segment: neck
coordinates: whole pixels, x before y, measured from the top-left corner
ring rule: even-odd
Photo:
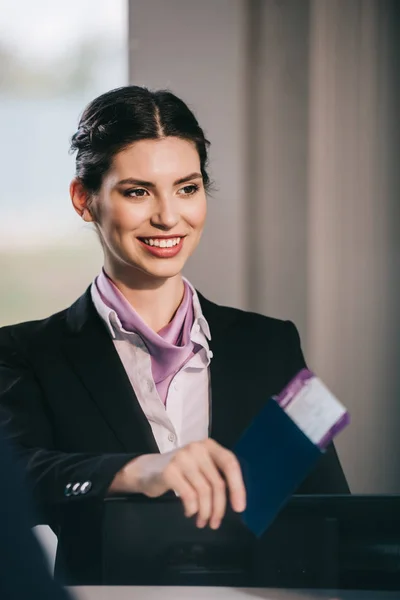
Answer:
[[[171,278],[161,278],[157,279],[137,270],[116,268],[106,262],[104,266],[104,270],[119,290],[145,323],[156,332],[168,325],[179,307],[182,301],[184,293],[184,285],[181,273]]]

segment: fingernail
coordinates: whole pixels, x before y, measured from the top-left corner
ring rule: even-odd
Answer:
[[[206,521],[199,519],[197,522],[197,527],[200,528],[204,528],[206,524]]]
[[[198,509],[196,505],[189,505],[185,513],[185,516],[189,518],[190,517],[194,516],[198,511]]]
[[[220,521],[218,520],[214,521],[213,520],[210,524],[210,528],[214,530],[218,529],[220,525]]]
[[[243,500],[238,500],[235,502],[235,506],[234,510],[237,512],[242,512],[245,510],[246,506],[246,502]]]

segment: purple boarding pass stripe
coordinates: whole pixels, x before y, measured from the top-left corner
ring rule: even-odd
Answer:
[[[315,377],[314,373],[308,369],[302,369],[288,384],[276,398],[276,400],[281,408],[284,409],[288,406],[293,399],[301,390],[307,382],[311,379]]]
[[[339,420],[335,423],[333,425],[318,443],[318,447],[323,451],[333,440],[350,422],[350,414],[346,411]]]

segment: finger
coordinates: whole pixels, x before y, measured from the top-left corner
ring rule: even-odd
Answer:
[[[198,477],[197,473],[198,469],[207,482],[210,495],[211,511],[208,519],[212,528],[214,529],[218,528],[226,510],[226,488],[225,483],[211,457],[207,443],[202,442],[190,444],[187,448],[187,452],[181,455],[181,461],[186,468],[185,475],[192,483],[193,486],[198,484],[190,479],[189,468],[190,466],[192,475]],[[199,517],[199,525],[203,526],[203,520]],[[194,463],[198,467],[193,471]],[[204,483],[199,481],[199,485],[204,485]]]
[[[168,489],[173,490],[178,497],[180,497],[184,507],[184,512],[186,517],[190,517],[196,514],[199,509],[198,496],[197,492],[182,473],[179,468],[172,464],[169,464],[164,474],[164,478]]]
[[[213,440],[209,440],[208,444],[211,456],[217,466],[225,477],[228,486],[231,504],[234,511],[239,512],[244,512],[246,505],[246,492],[240,465],[235,455],[218,444]]]
[[[225,483],[208,452],[206,451],[201,464],[201,470],[211,486],[212,492],[212,510],[210,520],[210,526],[213,530],[219,527],[226,510],[226,487]]]
[[[184,472],[184,474],[192,487],[193,487],[197,494],[198,510],[197,526],[201,528],[207,524],[212,514],[212,500],[213,496],[212,492],[212,488],[208,480],[202,473],[199,468],[193,468],[188,472]]]

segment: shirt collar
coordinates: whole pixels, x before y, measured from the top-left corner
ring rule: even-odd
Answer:
[[[116,338],[115,330],[115,326],[122,331],[122,325],[119,320],[118,316],[114,310],[109,308],[103,301],[100,295],[96,284],[96,280],[94,280],[91,286],[90,290],[92,301],[98,314],[104,322],[112,338]]]
[[[192,292],[193,296],[193,304],[194,322],[193,327],[198,324],[202,332],[207,339],[211,341],[211,335],[209,325],[202,311],[201,305],[199,300],[198,295],[195,289],[192,285],[187,279],[183,277],[184,280],[188,285]]]
[[[99,294],[96,284],[96,280],[94,280],[91,286],[91,297],[94,305],[99,315],[105,323],[113,339],[116,337],[115,328],[122,332],[124,330],[116,312],[105,304]],[[209,340],[211,340],[211,335],[209,325],[203,314],[197,292],[190,282],[185,278],[183,278],[191,290],[193,297],[193,306],[194,320],[191,332],[191,337],[192,341],[197,342],[196,335],[199,331]]]

